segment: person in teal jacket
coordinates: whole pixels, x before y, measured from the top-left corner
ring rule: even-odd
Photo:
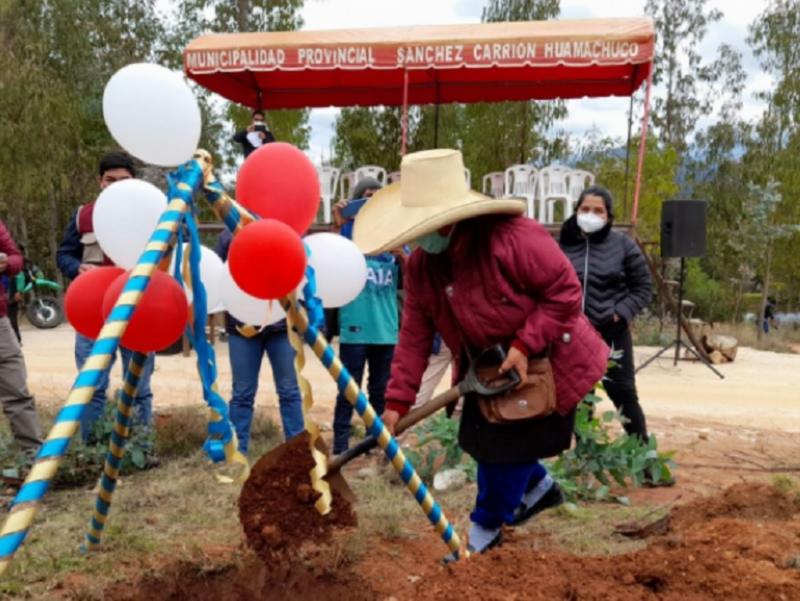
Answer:
[[[369,371],[367,386],[368,399],[378,414],[384,411],[384,396],[399,330],[398,292],[401,274],[400,258],[391,253],[385,253],[366,257],[367,267],[367,281],[365,287],[357,298],[339,309],[340,360],[361,387],[366,365]],[[333,453],[338,454],[348,450],[353,409],[351,404],[340,393],[336,401],[333,426],[334,438]],[[370,197],[381,185],[375,180],[368,179],[356,185],[352,201]],[[353,215],[342,226],[341,235],[351,238]]]

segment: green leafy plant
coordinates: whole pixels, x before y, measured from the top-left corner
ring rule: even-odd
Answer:
[[[638,487],[646,483],[655,485],[668,483],[672,477],[673,459],[674,452],[659,452],[654,434],[645,442],[638,437],[625,434],[614,437],[609,427],[612,422],[625,420],[616,411],[606,411],[598,415],[595,408],[602,398],[590,393],[577,408],[575,420],[575,445],[549,464],[549,470],[569,500],[608,500],[612,498],[611,489],[613,485]],[[619,502],[627,503],[626,497],[612,497]]]
[[[100,476],[114,427],[117,393],[114,402],[107,402],[103,414],[94,422],[88,442],[74,441],[64,458],[54,481],[57,486],[80,486],[94,481]],[[120,466],[121,475],[147,469],[155,464],[153,460],[154,435],[150,429],[135,425],[125,446],[125,453]]]
[[[615,422],[623,422],[624,418],[615,411],[596,412],[596,406],[602,399],[595,394],[589,394],[577,408],[575,419],[575,445],[547,465],[549,470],[569,501],[588,500],[604,501],[613,500],[627,505],[627,497],[612,495],[612,488],[616,485],[621,487],[665,484],[672,480],[673,452],[658,451],[657,438],[652,434],[646,443],[638,437],[625,434],[615,435],[610,426]],[[471,482],[476,480],[477,463],[458,446],[459,422],[440,413],[432,417],[412,431],[417,443],[405,452],[423,480],[429,483],[437,471],[449,468],[463,469]]]
[[[459,420],[448,418],[444,413],[438,413],[416,428],[412,432],[417,441],[413,448],[405,451],[406,455],[414,465],[421,478],[426,482],[430,483],[437,471],[450,468],[459,468],[464,470],[470,480],[474,481],[476,477],[477,465],[473,459],[464,453],[458,443]]]

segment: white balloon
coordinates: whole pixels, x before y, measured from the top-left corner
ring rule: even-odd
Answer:
[[[222,303],[221,282],[222,275],[225,268],[223,262],[217,254],[211,249],[205,246],[201,246],[200,271],[200,277],[206,291],[207,311],[210,315]],[[173,255],[169,270],[170,274],[174,274],[176,254]],[[183,261],[188,254],[190,250],[189,244],[183,244]],[[193,302],[193,294],[187,287],[186,291],[187,299],[190,304]]]
[[[325,308],[340,307],[349,303],[358,296],[366,284],[367,270],[365,257],[353,242],[341,235],[326,232],[309,235],[303,239],[310,249],[309,265],[314,268],[317,287],[317,295],[322,301]]]
[[[280,302],[260,299],[252,296],[241,290],[231,276],[228,264],[225,262],[220,282],[222,301],[227,311],[235,318],[247,324],[262,326],[273,324],[286,317]]]
[[[179,165],[192,157],[198,145],[201,131],[201,115],[196,99],[182,77],[166,68],[155,64],[137,63],[122,68],[113,75],[106,85],[103,97],[103,113],[105,122],[114,139],[128,152],[145,162],[168,167]]]
[[[153,185],[142,180],[128,179],[111,184],[102,192],[96,202],[93,213],[93,227],[98,243],[105,254],[118,266],[129,269],[135,266],[153,233],[161,215],[167,207],[167,200],[164,194]]]

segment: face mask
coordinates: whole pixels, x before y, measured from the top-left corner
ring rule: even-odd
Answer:
[[[446,236],[441,235],[438,231],[436,231],[421,237],[416,240],[417,244],[426,252],[432,254],[439,254],[445,251],[449,245],[453,230]]]
[[[593,213],[578,213],[577,218],[577,223],[580,229],[587,234],[592,234],[602,229],[606,225],[607,220]]]

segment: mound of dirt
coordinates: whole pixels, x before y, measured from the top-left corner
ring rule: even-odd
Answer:
[[[500,600],[641,601],[694,601],[715,599],[737,601],[800,599],[800,505],[795,493],[786,493],[762,484],[740,484],[710,498],[698,500],[672,510],[667,531],[649,538],[645,549],[618,555],[578,556],[541,546],[541,535],[520,530],[507,532],[506,545],[487,553],[442,568],[437,561],[446,549],[432,534],[404,540],[401,551],[381,540],[370,540],[367,552],[358,563],[339,562],[331,551],[323,548],[294,562],[285,562],[286,571],[278,575],[254,557],[231,561],[219,570],[183,565],[168,567],[160,574],[108,590],[108,597],[128,601],[163,601],[175,599],[281,599],[421,600],[493,601]],[[269,523],[279,523],[282,532],[292,532],[273,508]],[[293,490],[301,480],[290,480],[284,489]]]
[[[243,487],[239,500],[239,515],[248,543],[265,563],[272,564],[277,557],[292,553],[307,543],[319,544],[328,541],[334,531],[356,525],[355,515],[349,502],[334,490],[331,511],[323,516],[316,510],[314,505],[320,494],[312,489],[309,482],[309,472],[314,466],[314,461],[309,451],[308,433],[302,433],[263,457],[256,463]]]

